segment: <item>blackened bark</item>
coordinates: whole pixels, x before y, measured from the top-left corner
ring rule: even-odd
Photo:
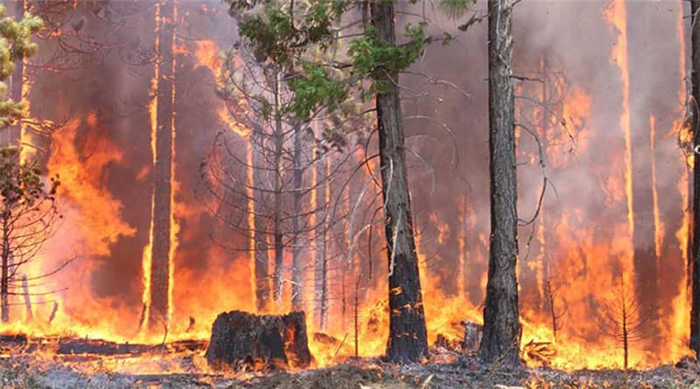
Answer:
[[[389,336],[386,353],[387,359],[393,362],[415,362],[428,355],[427,336],[412,218],[405,159],[404,136],[398,88],[396,84],[399,76],[396,71],[388,70],[374,80],[380,87],[381,92],[376,95],[376,102],[378,125],[380,161],[385,218],[385,232],[389,270]],[[371,3],[372,24],[376,31],[380,41],[395,44],[394,6],[393,1],[379,0]]]
[[[213,324],[211,338],[205,356],[210,366],[216,370],[228,367],[242,367],[246,366],[261,369],[293,367],[300,368],[308,367],[312,359],[308,346],[308,342],[304,312],[293,312],[289,314],[280,316],[276,315],[258,316],[240,311],[220,313]]]
[[[691,259],[692,289],[692,303],[690,323],[691,328],[690,335],[690,346],[695,352],[697,357],[700,358],[700,230],[700,176],[700,155],[695,152],[693,171],[693,203],[692,208],[693,212],[692,233],[692,253]],[[691,15],[693,15],[691,37],[692,83],[693,104],[691,103],[692,114],[693,146],[700,145],[700,115],[697,102],[700,102],[700,26],[697,19],[700,11],[700,0],[691,0]]]
[[[302,200],[303,196],[302,189],[302,179],[303,177],[301,145],[301,129],[299,125],[294,126],[293,153],[293,211],[292,226],[294,237],[293,241],[292,256],[292,310],[297,311],[302,309],[303,297],[303,271],[301,262],[302,230],[302,225],[301,221],[302,215]]]
[[[262,134],[257,132],[253,132],[251,144],[253,149],[252,149],[253,189],[253,200],[254,204],[253,209],[253,224],[254,258],[255,262],[254,267],[256,287],[256,306],[258,312],[266,312],[269,310],[270,288],[268,263],[267,220],[256,207],[260,205],[264,204],[264,196],[262,188],[264,188],[263,175],[261,170],[263,163],[263,158],[262,154],[264,147],[262,146],[263,138]]]
[[[148,321],[150,329],[159,329],[168,324],[169,318],[170,269],[172,193],[172,184],[174,136],[173,110],[174,90],[174,61],[172,49],[174,38],[174,5],[171,0],[158,5],[158,41],[157,50],[158,54],[157,105],[154,180],[152,255],[149,316]]]
[[[22,274],[21,279],[23,294],[25,306],[26,319],[31,320],[33,316],[31,301],[28,283],[28,279],[26,274]]]
[[[2,264],[0,279],[0,306],[2,322],[9,322],[9,304],[10,258],[11,254],[10,245],[10,227],[11,210],[7,207],[4,208],[2,216],[2,250],[1,254]]]
[[[274,80],[275,116],[275,127],[273,136],[275,144],[274,159],[275,166],[274,173],[274,211],[273,222],[274,238],[274,265],[273,296],[274,300],[279,304],[282,296],[283,266],[283,256],[284,248],[282,226],[283,219],[282,210],[282,182],[283,168],[282,164],[283,142],[283,129],[281,117],[278,113],[281,105],[279,88],[280,84],[280,76],[279,71],[276,71]]]
[[[507,366],[516,366],[520,365],[519,348],[521,329],[518,313],[518,302],[516,272],[518,248],[517,243],[517,203],[514,116],[514,99],[512,78],[512,0],[488,0],[489,27],[489,132],[491,223],[490,254],[487,287],[484,311],[484,332],[479,351],[481,359],[489,363],[500,361]]]
[[[11,89],[10,91],[12,99],[17,102],[21,101],[23,97],[23,77],[24,59],[15,61],[15,67],[11,77]],[[8,127],[9,137],[9,144],[14,145],[21,146],[22,139],[21,128],[21,124],[19,121],[9,128]],[[14,17],[17,21],[21,21],[24,17],[25,11],[25,0],[18,0],[13,2],[14,4]]]

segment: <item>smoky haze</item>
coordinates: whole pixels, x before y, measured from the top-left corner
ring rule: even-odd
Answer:
[[[683,231],[688,191],[686,163],[677,138],[685,113],[684,35],[679,35],[680,2],[630,2],[627,6],[626,50],[630,89],[625,91],[620,60],[612,55],[621,46],[610,3],[594,1],[529,1],[518,4],[514,16],[514,50],[517,100],[519,217],[527,222],[536,212],[543,183],[537,144],[527,131],[538,134],[548,182],[538,219],[519,228],[519,261],[520,306],[527,336],[550,326],[546,283],[557,285],[556,303],[565,308],[560,335],[581,347],[600,344],[600,330],[587,322],[598,316],[599,302],[624,274],[634,279],[643,305],[654,311],[654,326],[667,343],[650,341],[640,348],[655,351],[659,360],[676,356],[679,322],[683,322],[685,275]],[[48,168],[65,176],[61,200],[65,221],[57,237],[51,241],[41,266],[49,267],[74,254],[79,258],[50,282],[70,288],[59,295],[59,320],[91,327],[97,314],[102,327],[124,337],[137,331],[142,307],[142,258],[149,239],[153,187],[150,114],[155,40],[153,2],[104,1],[96,4],[81,1],[75,13],[55,15],[68,41],[75,43],[74,33],[105,45],[85,54],[55,40],[55,35],[39,40],[40,51],[29,67],[31,115],[63,124],[50,141],[41,140]],[[423,289],[436,288],[449,299],[466,298],[464,310],[479,313],[485,290],[489,240],[488,105],[486,21],[474,25],[448,45],[432,44],[418,63],[402,78],[408,147],[421,158],[409,153],[411,189],[422,261]],[[222,225],[194,197],[201,179],[201,166],[217,133],[229,130],[216,114],[223,103],[216,93],[216,71],[195,58],[199,42],[210,41],[221,51],[236,43],[235,24],[220,1],[178,1],[175,60],[175,217],[179,225],[174,260],[174,327],[186,327],[191,316],[205,332],[218,311],[254,308],[250,254],[226,249],[248,247],[247,239]],[[386,291],[384,278],[376,276],[362,282],[362,288],[381,291],[362,303],[366,312],[375,306]],[[455,32],[460,22],[428,9],[428,16],[436,22],[433,33]],[[54,299],[47,297],[37,309],[48,318]],[[628,101],[629,138],[624,137],[625,95]],[[486,4],[479,0],[473,11],[484,15]],[[377,255],[380,273],[385,275],[384,257]],[[439,303],[426,293],[426,306]],[[448,82],[434,83],[425,74]],[[112,315],[98,315],[107,306]],[[90,201],[80,193],[89,193],[96,201]]]

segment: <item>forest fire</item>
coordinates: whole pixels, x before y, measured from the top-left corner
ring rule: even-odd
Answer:
[[[694,358],[692,341],[694,281],[693,216],[696,135],[691,80],[691,7],[680,0],[649,4],[629,1],[540,3],[513,8],[512,27],[493,30],[496,1],[468,2],[464,26],[451,22],[456,16],[438,8],[419,35],[409,5],[395,4],[390,11],[374,1],[363,16],[356,8],[320,27],[313,24],[326,15],[325,0],[293,5],[271,2],[265,11],[237,1],[149,1],[18,0],[9,2],[7,23],[34,15],[44,21],[9,40],[12,48],[26,38],[38,46],[7,59],[7,97],[27,104],[9,110],[0,133],[2,179],[18,181],[0,194],[4,207],[1,286],[0,362],[68,368],[87,373],[107,372],[153,380],[180,375],[210,383],[217,379],[248,380],[282,370],[297,372],[346,364],[408,382],[411,372],[397,367],[412,362],[429,370],[434,365],[474,369],[494,363],[493,350],[503,351],[498,363],[543,369],[518,382],[527,387],[556,387],[547,372],[617,369],[646,371]],[[505,143],[491,150],[503,122],[510,131],[517,176],[494,178]],[[404,64],[386,65],[396,58],[364,58],[388,34],[402,42]],[[505,77],[488,64],[495,49],[513,61]],[[507,96],[494,106],[495,90],[512,92],[512,125],[508,126]],[[549,12],[577,19],[575,26],[545,17]],[[502,202],[505,183],[512,183],[513,207]],[[372,27],[337,21],[370,16]],[[50,205],[16,200],[27,192]],[[437,36],[452,37],[440,48],[429,45]],[[492,344],[507,335],[517,337],[517,344]],[[518,324],[505,329],[511,307]],[[392,23],[376,22],[382,12],[390,12]],[[431,371],[417,385],[430,388]],[[515,363],[506,356],[514,348],[520,357]],[[449,45],[468,47],[469,58]],[[492,39],[507,30],[513,39]],[[534,31],[531,20],[549,27]],[[580,387],[602,387],[595,380]]]

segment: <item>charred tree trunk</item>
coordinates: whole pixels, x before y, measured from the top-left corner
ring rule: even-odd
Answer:
[[[24,301],[25,305],[26,317],[27,320],[31,320],[33,316],[30,293],[29,292],[29,288],[27,276],[26,274],[22,274],[21,279]]]
[[[386,353],[387,359],[394,362],[418,361],[428,355],[427,335],[414,234],[405,158],[403,127],[397,82],[399,75],[395,70],[386,69],[374,81],[381,84],[381,92],[376,95],[380,161],[385,218],[385,232],[389,272],[389,336]],[[395,45],[394,5],[393,1],[377,1],[371,3],[372,24],[382,42]]]
[[[509,366],[520,365],[519,350],[521,331],[518,313],[518,302],[516,272],[518,250],[517,241],[517,203],[514,116],[514,98],[512,78],[512,0],[488,0],[489,27],[489,124],[491,223],[490,254],[486,296],[484,310],[484,331],[479,352],[481,358],[489,364],[498,360]]]
[[[15,62],[15,67],[11,77],[11,88],[10,93],[13,100],[18,102],[22,100],[23,96],[23,80],[24,60],[20,59]],[[7,129],[9,134],[8,144],[22,146],[21,122],[19,121]],[[25,0],[17,0],[13,1],[14,5],[14,16],[17,21],[23,20],[25,13]]]
[[[172,193],[174,134],[174,119],[173,114],[174,92],[174,61],[172,49],[174,41],[174,5],[172,1],[167,1],[157,6],[158,40],[157,48],[158,60],[156,72],[157,78],[157,109],[155,138],[154,196],[153,205],[151,269],[150,302],[148,323],[151,329],[158,329],[168,325],[169,316],[170,272]]]
[[[4,208],[2,216],[3,225],[2,236],[2,265],[0,279],[0,306],[2,322],[9,322],[9,304],[10,258],[11,254],[9,236],[11,227],[10,224],[11,210],[6,207]]]
[[[325,181],[327,173],[327,167],[328,159],[318,161],[316,168],[316,193],[317,222],[315,228],[316,251],[315,254],[315,267],[316,271],[315,280],[315,296],[320,328],[324,331],[326,324],[326,319],[328,307],[327,303],[328,299],[328,285],[327,236],[328,222],[326,213],[328,208],[327,202],[330,184]],[[324,184],[319,186],[318,182],[323,180]]]
[[[652,110],[649,98],[644,92],[653,88],[648,75],[651,71],[650,57],[654,54],[649,46],[649,40],[643,37],[648,35],[651,21],[650,12],[657,12],[645,3],[629,3],[627,9],[627,17],[629,21],[627,26],[629,69],[629,90],[630,112],[640,112],[630,116],[632,179],[633,240],[635,279],[639,303],[653,315],[651,322],[656,322],[660,296],[658,286],[659,278],[655,242],[656,227],[655,223],[653,162],[654,140],[650,138],[651,132],[651,123],[649,115]]]
[[[282,296],[283,266],[283,254],[284,248],[282,226],[282,179],[283,169],[282,164],[283,142],[283,129],[281,117],[279,114],[280,105],[280,75],[279,71],[275,71],[273,84],[274,88],[275,110],[274,136],[275,148],[274,162],[275,166],[274,173],[274,214],[273,218],[274,230],[274,265],[273,296],[274,300],[279,304]]]
[[[302,212],[302,181],[303,175],[301,145],[301,129],[300,125],[295,125],[294,130],[293,149],[293,211],[292,226],[294,237],[293,241],[292,256],[292,310],[297,311],[302,309],[303,299],[303,271],[301,262]]]
[[[251,141],[253,157],[252,170],[253,168],[253,224],[254,258],[255,262],[254,267],[256,282],[256,304],[258,312],[267,312],[269,308],[270,288],[268,262],[269,264],[268,252],[267,229],[267,223],[266,219],[256,207],[264,203],[264,194],[262,189],[264,188],[262,169],[263,162],[263,158],[262,154],[264,149],[263,145],[264,139],[263,134],[258,132],[253,132]]]
[[[700,154],[694,152],[693,179],[693,199],[692,246],[691,266],[692,278],[692,303],[690,323],[691,328],[690,337],[690,346],[700,359]],[[700,145],[700,111],[697,106],[700,101],[700,26],[698,18],[700,11],[700,0],[691,0],[691,15],[693,15],[691,37],[692,83],[692,113],[693,147]]]
[[[279,368],[283,369],[287,367],[304,368],[308,367],[312,358],[309,350],[304,312],[294,312],[281,316],[272,315],[266,316],[257,316],[239,311],[233,311],[219,314],[212,326],[212,333],[205,356],[209,364],[213,369],[218,370],[228,367],[250,367],[258,369],[270,369]]]

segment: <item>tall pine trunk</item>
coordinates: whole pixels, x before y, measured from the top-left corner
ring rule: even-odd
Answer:
[[[274,125],[274,162],[275,166],[274,171],[274,210],[273,223],[274,245],[274,268],[273,291],[273,299],[280,305],[283,289],[283,255],[284,249],[282,225],[283,220],[282,209],[282,179],[283,171],[282,162],[283,144],[284,140],[283,135],[283,125],[279,112],[281,105],[280,98],[280,73],[277,69],[274,75],[273,86],[275,114]]]
[[[692,231],[692,254],[690,258],[691,262],[692,286],[692,303],[690,323],[691,328],[690,337],[690,345],[700,359],[700,230],[700,154],[694,152],[693,181],[693,199],[692,210],[693,214]],[[692,112],[693,148],[700,144],[700,113],[696,102],[700,102],[700,27],[698,17],[700,10],[700,0],[691,0],[691,14],[693,18],[691,22],[692,29],[691,34],[692,80],[692,89],[693,101],[691,105]]]
[[[157,51],[158,55],[157,72],[157,122],[155,148],[154,184],[152,253],[149,319],[149,326],[154,330],[168,325],[169,317],[169,302],[171,231],[173,154],[174,142],[173,106],[174,94],[174,61],[172,49],[174,38],[174,6],[173,1],[166,1],[157,6],[158,40]]]
[[[316,168],[316,186],[314,189],[316,192],[316,226],[314,226],[315,232],[315,292],[316,310],[318,313],[320,330],[324,330],[326,326],[326,319],[328,307],[328,277],[327,240],[328,218],[327,214],[329,206],[327,200],[329,193],[330,184],[326,181],[327,171],[327,167],[329,160],[325,158],[317,162]],[[325,183],[322,185],[317,184],[321,181]]]
[[[293,241],[292,256],[292,310],[297,311],[302,309],[303,299],[303,271],[301,262],[302,228],[302,200],[303,196],[302,189],[302,177],[303,179],[301,144],[301,128],[298,124],[294,126],[293,153],[293,209],[292,226],[294,237]]]
[[[258,313],[268,312],[269,308],[270,289],[268,264],[269,262],[268,254],[267,227],[267,221],[265,217],[257,207],[264,204],[264,181],[262,169],[264,157],[263,155],[264,145],[263,147],[264,138],[261,127],[259,131],[254,131],[252,135],[251,144],[252,149],[253,189],[253,224],[254,258],[255,262],[254,267],[256,287],[256,304]]]
[[[427,335],[422,298],[408,184],[405,156],[403,127],[397,82],[400,75],[395,70],[387,69],[373,81],[381,85],[381,92],[376,95],[376,104],[378,124],[380,161],[385,218],[385,233],[389,271],[389,336],[386,353],[387,360],[394,362],[406,362],[417,361],[428,355]],[[372,23],[380,41],[395,45],[394,1],[378,0],[371,3]]]
[[[2,251],[0,252],[2,261],[1,265],[0,286],[0,311],[1,318],[4,323],[9,321],[9,301],[10,261],[11,252],[10,243],[10,233],[12,227],[10,222],[11,218],[11,210],[7,207],[3,208],[2,219]]]
[[[514,119],[514,99],[512,78],[512,0],[488,0],[489,27],[489,131],[491,232],[489,265],[487,287],[484,311],[484,322],[483,335],[479,351],[480,357],[486,362],[502,361],[507,367],[520,365],[519,350],[521,331],[518,313],[518,302],[516,272],[517,260],[517,198]]]

